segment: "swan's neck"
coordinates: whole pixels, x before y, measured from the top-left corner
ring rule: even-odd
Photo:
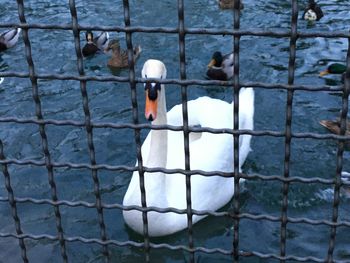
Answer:
[[[166,168],[167,160],[167,152],[168,130],[151,130],[151,144],[150,151],[148,156],[147,165],[149,167],[159,167]],[[159,94],[160,97],[158,103],[157,113],[157,117],[152,123],[152,125],[167,125],[167,115],[165,95],[164,85],[162,85],[161,91]]]

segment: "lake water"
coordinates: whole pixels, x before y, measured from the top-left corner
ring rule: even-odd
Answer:
[[[240,43],[240,80],[245,81],[286,84],[288,79],[289,39],[281,38],[243,36]],[[296,84],[316,85],[341,85],[339,76],[319,78],[317,74],[333,61],[345,63],[348,45],[346,39],[304,38],[298,40],[295,79]],[[78,74],[72,31],[31,29],[29,34],[36,73]],[[337,142],[330,140],[292,139],[290,176],[333,178],[336,170]],[[129,83],[91,81],[87,84],[90,113],[94,122],[132,123],[132,110]],[[44,119],[85,121],[79,82],[71,80],[37,80]],[[319,123],[320,119],[333,119],[339,116],[342,97],[334,93],[297,91],[294,95],[292,132],[307,132],[328,133]],[[331,221],[333,202],[332,186],[319,184],[291,183],[289,190],[288,216]],[[130,129],[99,128],[93,130],[97,164],[133,166],[136,160],[134,134]],[[46,130],[52,161],[59,163],[90,163],[85,127],[46,125]],[[241,29],[277,30],[290,28],[290,1],[268,0],[245,0],[241,18]],[[38,125],[0,122],[0,138],[3,142],[6,158],[22,160],[44,160]],[[149,58],[162,59],[168,68],[168,78],[179,78],[178,36],[174,34],[133,33],[133,44],[141,44],[143,51],[136,65],[136,73],[139,77],[142,65]],[[282,183],[278,181],[248,180],[242,187],[240,212],[280,216]],[[187,78],[203,79],[212,53],[217,50],[227,53],[232,50],[232,36],[186,35],[186,56]],[[252,149],[243,168],[246,173],[256,173],[268,176],[283,175],[284,139],[270,136],[253,137]],[[330,233],[329,226],[289,223],[287,231],[287,255],[326,257]],[[29,79],[8,77],[0,86],[0,117],[35,118],[35,106],[32,96],[32,87]],[[255,88],[255,130],[284,131],[287,94],[285,90],[270,90]],[[258,221],[243,219],[240,223],[240,250],[279,254],[280,222]],[[15,197],[52,198],[45,167],[13,164],[8,166]],[[54,168],[59,200],[95,202],[94,187],[89,169]],[[130,0],[132,26],[177,26],[177,1]],[[185,23],[188,28],[232,28],[232,12],[219,10],[215,0],[185,1]],[[94,1],[76,1],[79,23],[86,25],[109,26],[124,26],[122,0]],[[194,226],[194,245],[231,250],[233,237],[232,222],[229,218],[209,217]],[[88,238],[100,238],[97,210],[93,208],[60,206],[64,236],[82,236]],[[298,19],[298,31],[348,31],[350,22],[350,2],[346,0],[319,0],[325,15],[319,22],[310,24]],[[55,215],[52,206],[20,202],[17,206],[23,233],[56,235]],[[25,1],[25,14],[28,23],[62,24],[72,22],[67,1],[31,1]],[[121,203],[131,177],[131,172],[117,172],[98,170],[103,203]],[[37,240],[25,239],[29,262],[62,262],[59,244],[45,239]],[[104,214],[108,239],[143,242],[143,238],[133,233],[125,226],[120,209],[104,210]],[[66,242],[69,262],[102,262],[101,247],[96,244],[83,244],[79,242]],[[0,55],[0,71],[13,71],[28,72],[22,36],[17,46]],[[85,73],[90,76],[128,75],[128,71],[111,72],[106,65],[109,56],[102,54],[83,61]],[[232,88],[192,86],[188,88],[189,100],[205,95],[232,102]],[[141,262],[145,259],[141,248],[108,246],[113,262]],[[0,262],[21,262],[20,250],[16,239],[0,237]],[[350,261],[350,228],[338,227],[334,259]],[[152,249],[150,262],[183,262],[188,259],[188,254],[180,250]],[[19,23],[16,3],[0,0],[0,23]],[[0,201],[0,233],[15,233],[15,228],[8,203]],[[155,243],[168,243],[174,245],[188,245],[188,237],[185,231],[168,237],[150,240]],[[231,256],[196,253],[197,262],[232,262]],[[181,102],[180,87],[167,84],[168,108]],[[339,210],[339,220],[350,220],[350,199],[342,195]],[[139,117],[143,123],[143,85],[137,85]],[[240,262],[278,262],[271,259],[247,258],[242,257]],[[126,47],[125,34],[113,32],[110,37],[120,39],[122,47]],[[0,179],[0,197],[7,198],[3,175]],[[349,151],[344,151],[344,170],[350,170]],[[299,1],[299,18],[306,2]],[[84,32],[81,32],[81,46],[85,42]],[[230,203],[223,210],[232,208]],[[142,134],[143,139],[147,133],[146,129]]]

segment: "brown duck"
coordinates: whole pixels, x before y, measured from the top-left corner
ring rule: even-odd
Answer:
[[[115,39],[114,39],[109,42],[107,49],[106,47],[106,52],[112,50],[112,56],[108,61],[107,65],[112,68],[123,68],[128,67],[128,57],[127,50],[122,50],[120,46],[119,40]],[[138,46],[134,48],[133,53],[134,63],[137,60],[142,50],[141,49],[140,45],[138,45]]]
[[[233,9],[234,7],[234,0],[218,0],[219,7],[222,9]],[[243,9],[244,7],[242,1],[243,0],[239,1],[240,4],[239,9]]]
[[[340,120],[338,119],[334,120],[321,120],[320,123],[323,126],[333,133],[336,134],[340,134]],[[347,123],[345,135],[348,136],[350,135],[350,122],[348,119]]]

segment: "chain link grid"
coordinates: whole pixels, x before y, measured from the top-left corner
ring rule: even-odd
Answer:
[[[106,261],[109,261],[109,246],[123,247],[128,246],[143,248],[146,262],[151,262],[150,250],[162,248],[173,250],[181,250],[190,253],[190,262],[194,262],[196,253],[217,253],[233,256],[233,261],[238,262],[240,257],[256,257],[262,259],[275,259],[283,262],[291,260],[301,262],[347,262],[333,259],[337,227],[350,227],[350,221],[338,221],[338,211],[340,200],[340,188],[343,183],[340,178],[343,163],[344,141],[350,139],[345,133],[348,108],[350,69],[350,48],[347,53],[347,68],[344,87],[294,85],[294,77],[297,39],[302,38],[318,37],[333,38],[347,38],[350,42],[350,34],[342,32],[298,32],[297,25],[298,14],[297,1],[292,0],[291,30],[265,31],[255,29],[249,30],[239,30],[239,10],[235,9],[233,13],[234,26],[232,30],[223,30],[185,27],[184,14],[185,6],[183,0],[178,0],[178,27],[133,27],[130,22],[129,0],[123,0],[125,27],[79,26],[74,0],[68,1],[73,23],[61,25],[31,24],[26,23],[23,1],[17,0],[20,24],[0,24],[0,28],[17,26],[22,28],[29,73],[25,72],[0,72],[0,77],[14,77],[31,79],[33,99],[36,107],[36,118],[0,117],[0,123],[37,124],[42,141],[42,149],[45,157],[44,161],[30,160],[21,160],[6,158],[4,147],[0,137],[0,161],[8,197],[0,197],[0,202],[7,202],[11,208],[16,233],[8,233],[0,232],[0,238],[12,237],[18,240],[23,262],[29,262],[25,239],[54,241],[60,243],[62,262],[69,262],[66,247],[66,242],[79,242],[83,244],[98,244],[102,246],[102,253]],[[160,83],[181,85],[184,127],[165,125],[155,127],[149,124],[139,124],[137,112],[136,85],[146,81],[135,76],[133,55],[132,34],[137,32],[179,34],[180,79],[153,80]],[[288,72],[288,84],[283,84],[252,82],[243,83],[239,81],[239,41],[242,36],[250,36],[288,38],[290,42],[290,48]],[[225,81],[186,79],[185,39],[187,34],[231,35],[234,41],[235,69],[233,81]],[[300,90],[313,92],[320,91],[342,91],[341,128],[341,135],[292,132],[292,109],[294,92]],[[129,77],[103,76],[85,76],[82,56],[80,50],[80,31],[95,30],[125,33],[128,51],[129,69]],[[283,89],[287,91],[285,132],[238,130],[238,92],[241,87],[251,87],[269,89]],[[31,53],[30,40],[28,34],[28,29],[56,29],[73,31],[77,59],[78,75],[58,74],[40,74],[35,71]],[[206,86],[217,85],[232,87],[235,104],[234,113],[234,129],[220,129],[189,127],[187,117],[187,89],[194,85]],[[290,164],[291,140],[299,138],[309,138],[321,140],[330,139],[338,140],[337,162],[335,179],[289,177]],[[238,151],[238,138],[245,133],[254,136],[269,136],[285,138],[284,177],[278,175],[266,176],[258,174],[245,174],[238,171],[239,156]],[[235,169],[233,173],[195,171],[190,169],[188,138],[189,132],[229,133],[234,137],[235,153]],[[107,122],[91,122],[86,86],[91,80],[105,82],[112,81],[129,83],[133,110],[133,123],[118,124]],[[146,128],[183,131],[185,139],[186,164],[184,169],[146,168],[142,164],[140,130]],[[62,80],[76,80],[80,82],[85,121],[43,119],[37,79]],[[289,217],[287,213],[289,185],[296,182],[305,183],[317,183],[334,186],[332,220],[314,220],[306,218]],[[235,178],[234,212],[195,211],[191,208],[190,187],[190,177],[194,174],[201,174],[205,176],[217,175]],[[116,129],[127,128],[135,131],[135,142],[137,146],[138,167],[97,164],[95,157],[93,130],[106,127]],[[238,182],[240,178],[282,182],[283,197],[280,217],[265,214],[256,215],[239,212],[239,186]],[[186,175],[187,197],[187,209],[147,207],[147,194],[144,187],[143,178],[144,172],[182,173]],[[45,128],[48,125],[82,127],[86,129],[90,163],[64,163],[51,160]],[[120,204],[106,204],[102,202],[98,174],[98,170],[121,171],[140,171],[140,188],[142,199],[142,206],[124,206]],[[302,224],[330,226],[329,247],[325,258],[295,256],[286,254],[286,240],[287,224]],[[241,219],[264,220],[281,223],[280,254],[262,253],[255,251],[243,251],[239,249],[239,223]],[[232,250],[226,250],[218,248],[210,249],[194,245],[192,226],[192,215],[209,215],[219,217],[225,216],[233,218],[234,234]],[[188,245],[153,244],[149,238],[147,216],[148,211],[156,211],[162,213],[170,212],[187,214],[188,224]],[[91,169],[96,202],[92,203],[81,201],[72,202],[58,199],[53,168]],[[32,165],[46,168],[51,192],[51,199],[17,198],[11,186],[11,175],[6,167],[12,164],[25,166]],[[112,240],[107,237],[103,213],[103,209],[112,209],[137,210],[143,212],[144,234],[144,242]],[[65,236],[61,223],[60,206],[93,208],[97,209],[100,232],[100,239],[77,236]],[[55,214],[57,235],[23,233],[17,207],[18,203],[45,204],[53,206]]]

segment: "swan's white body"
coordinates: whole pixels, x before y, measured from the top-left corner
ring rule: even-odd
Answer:
[[[233,136],[228,134],[194,133],[190,135],[190,170],[195,170],[232,172],[234,168],[233,163]],[[183,132],[178,132],[163,130],[151,130],[142,146],[142,155],[145,167],[185,168],[184,141]],[[186,209],[186,193],[185,174],[144,173],[147,206],[153,206],[163,208],[171,207],[181,209]],[[192,175],[191,180],[191,188],[192,208],[198,210],[217,210],[229,202],[234,194],[234,178],[226,178],[218,176],[205,177],[200,175]],[[199,125],[203,127],[220,128],[233,128],[233,104],[207,97],[202,97],[188,102],[188,117],[190,126]],[[147,212],[149,236],[161,236],[171,234],[187,227],[187,214]],[[254,103],[254,93],[251,88],[241,89],[239,105],[239,128],[253,130]],[[174,125],[182,125],[182,105],[174,106],[167,114],[166,109],[164,85],[162,85],[159,95],[157,118],[151,123],[155,125],[165,124]],[[141,198],[138,172],[134,172],[123,201],[123,205],[136,205],[141,206]],[[143,77],[154,78],[165,78],[166,70],[159,65],[159,61],[150,60],[145,63],[143,70]],[[132,210],[123,212],[125,222],[134,230],[139,233],[143,233],[142,212]],[[240,162],[239,167],[243,164],[250,150],[251,135],[242,135],[240,139]],[[194,224],[205,216],[193,215]]]

